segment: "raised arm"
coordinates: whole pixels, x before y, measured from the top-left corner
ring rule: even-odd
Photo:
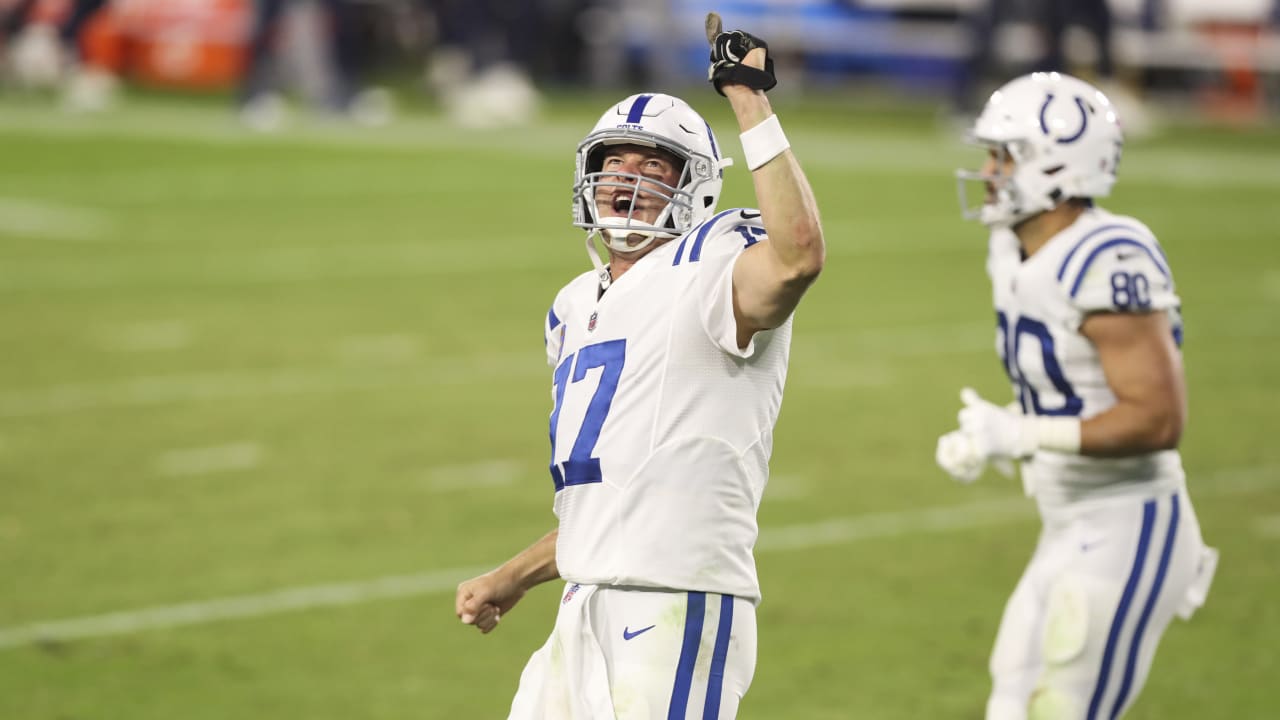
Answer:
[[[745,250],[735,264],[733,281],[735,318],[737,322],[739,347],[745,347],[754,333],[779,326],[791,315],[825,263],[825,246],[817,205],[810,186],[779,125],[764,91],[776,84],[764,41],[741,31],[717,32],[709,15],[708,37],[712,44],[711,81],[729,101],[741,128],[745,160],[752,173],[758,207],[769,239]]]

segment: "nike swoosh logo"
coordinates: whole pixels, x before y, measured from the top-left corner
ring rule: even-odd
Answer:
[[[1136,253],[1117,253],[1115,258],[1119,261],[1124,261],[1136,256]]]
[[[628,641],[643,633],[656,627],[656,625],[651,625],[633,632],[632,632],[626,627],[624,627],[623,638],[624,640]]]
[[[758,212],[754,213],[750,213],[744,210],[740,212],[741,219],[753,219],[761,217],[761,213]]]
[[[1081,543],[1080,548],[1082,552],[1088,552],[1104,542],[1102,540],[1096,540],[1089,542],[1085,543]]]

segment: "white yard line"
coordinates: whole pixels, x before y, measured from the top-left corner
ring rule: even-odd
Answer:
[[[762,529],[756,548],[761,551],[785,551],[851,543],[861,540],[957,530],[1031,520],[1035,515],[1033,505],[1024,498],[1013,498],[976,502],[963,505],[845,517],[816,523]]]
[[[1256,528],[1259,535],[1269,538],[1280,538],[1280,515],[1274,515],[1266,517],[1260,518],[1256,521]]]
[[[184,476],[252,469],[260,465],[264,454],[261,446],[254,443],[242,442],[213,447],[171,450],[163,453],[154,461],[154,467],[159,474],[169,476]]]
[[[189,327],[184,323],[175,321],[161,321],[157,322],[143,322],[104,328],[94,333],[98,343],[103,349],[120,352],[146,352],[178,350],[190,344],[192,334]]]
[[[125,634],[182,625],[201,624],[230,619],[255,617],[312,608],[360,604],[376,599],[452,591],[461,580],[492,568],[444,569],[421,575],[399,576],[359,582],[303,587],[275,592],[54,621],[45,621],[0,630],[0,649],[32,644]],[[895,536],[922,530],[936,530],[949,524],[955,528],[1031,519],[1033,512],[1026,500],[1018,502],[1022,512],[1015,514],[1002,510],[1012,501],[1001,500],[920,511],[859,516],[821,523],[777,528],[763,533],[759,544],[762,550],[789,550],[855,540]]]
[[[1280,270],[1269,270],[1264,273],[1262,285],[1263,285],[1263,297],[1269,301],[1274,302],[1280,302]]]
[[[119,407],[141,407],[245,397],[353,392],[444,383],[460,384],[497,376],[544,377],[547,371],[540,358],[526,352],[454,359],[433,370],[392,373],[354,368],[286,368],[256,372],[179,374],[144,377],[109,382],[55,385],[50,387],[0,391],[0,419],[48,416]],[[815,333],[797,337],[796,350],[810,356],[809,364],[829,368],[820,378],[797,379],[801,384],[825,387],[878,387],[893,383],[896,376],[888,366],[851,361],[873,352],[877,358],[976,352],[992,349],[992,330],[989,325],[910,325],[898,328]],[[418,352],[418,338],[394,335],[377,338],[349,339],[340,343],[337,351],[345,360],[402,359]],[[156,330],[122,334],[121,343],[138,347],[179,341],[186,332]]]
[[[354,359],[392,361],[412,358],[419,343],[410,336],[387,336],[381,339],[340,344],[338,353],[353,364],[344,368],[287,368],[255,372],[174,374],[96,383],[70,384],[0,391],[0,419],[57,415],[115,407],[141,407],[242,397],[353,392],[441,384],[462,384],[495,378],[522,377],[545,378],[547,370],[540,357],[530,353],[495,354],[436,360],[434,367],[394,373],[381,372],[370,362],[355,363]],[[839,389],[889,386],[898,381],[899,374],[882,359],[994,352],[994,326],[965,323],[822,331],[798,334],[792,353],[805,356],[804,363],[823,372],[793,379],[801,386]],[[1252,326],[1244,328],[1206,328],[1195,337],[1223,342],[1260,337],[1276,337],[1277,328]]]
[[[26,237],[81,241],[98,239],[106,234],[109,225],[106,215],[100,211],[73,207],[52,202],[10,197],[0,197],[0,235],[10,235]]]
[[[425,244],[369,243],[358,245],[281,247],[233,254],[224,251],[218,256],[194,252],[178,261],[139,262],[137,258],[103,259],[88,265],[62,262],[0,267],[0,292],[72,290],[101,290],[124,287],[137,288],[159,283],[166,286],[175,282],[191,287],[234,287],[271,285],[329,279],[456,277],[479,274],[492,275],[508,272],[565,271],[564,266],[545,254],[533,258],[512,252],[493,257]]]
[[[427,485],[432,492],[443,492],[465,490],[481,487],[499,487],[511,485],[522,476],[527,464],[512,460],[492,460],[474,463],[437,467],[430,470],[427,474]]]
[[[374,369],[354,369],[288,368],[256,372],[187,374],[145,377],[111,382],[61,385],[46,388],[0,392],[0,419],[46,416],[114,407],[141,407],[245,397],[335,393],[376,390],[392,387],[408,387],[457,384],[511,377],[544,377],[547,371],[541,357],[532,353],[513,353],[508,355],[491,355],[454,359],[450,362],[440,361],[437,366],[400,373],[379,372]]]
[[[301,587],[279,591],[61,620],[44,621],[0,629],[0,649],[38,644],[135,633],[165,628],[263,616],[308,609],[355,605],[377,600],[453,591],[459,581],[490,569],[490,566],[441,570],[422,574],[384,577],[366,581]],[[763,529],[757,548],[764,552],[788,551],[923,533],[937,533],[1031,521],[1035,518],[1033,504],[1025,498],[1013,497],[917,510],[852,516],[819,522]],[[1211,496],[1241,494],[1276,488],[1279,468],[1273,465],[1224,471],[1207,476],[1198,495]]]
[[[91,118],[62,114],[39,108],[13,108],[0,115],[0,130],[59,137],[114,137],[175,140],[218,145],[262,145],[324,147],[375,151],[456,150],[544,157],[566,157],[581,139],[582,125],[572,122],[543,122],[516,132],[462,130],[435,116],[406,116],[375,132],[349,127],[307,122],[277,135],[263,136],[239,126],[228,111],[137,101]],[[963,145],[955,134],[942,129],[911,138],[900,133],[873,134],[793,129],[788,133],[807,166],[858,173],[877,172],[948,177],[954,166],[981,163],[980,152]],[[1280,164],[1257,154],[1220,149],[1184,150],[1152,147],[1126,158],[1121,174],[1127,182],[1186,187],[1246,186],[1269,187],[1280,185]],[[736,143],[729,143],[728,155],[740,155]]]
[[[398,334],[349,336],[341,339],[337,346],[337,353],[340,358],[353,363],[374,362],[380,363],[405,361],[418,357],[422,349],[422,338],[406,333]]]
[[[325,607],[351,606],[376,600],[413,596],[450,590],[467,577],[487,571],[489,566],[446,570],[416,575],[390,576],[367,581],[299,587],[270,593],[223,598],[207,601],[157,607],[64,620],[41,622],[0,630],[0,649],[47,642],[60,642],[85,638],[129,634],[143,631],[255,617]]]

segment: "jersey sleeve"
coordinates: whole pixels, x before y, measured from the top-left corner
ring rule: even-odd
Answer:
[[[750,358],[756,351],[756,338],[752,338],[746,348],[739,348],[737,341],[737,324],[733,308],[733,269],[738,256],[748,247],[768,239],[757,210],[736,208],[721,213],[687,235],[685,240],[693,240],[689,250],[697,247],[699,267],[695,291],[703,327],[709,338],[723,351],[737,357]]]
[[[1147,312],[1176,308],[1179,304],[1169,263],[1156,239],[1141,227],[1116,227],[1116,228],[1088,236],[1074,247],[1064,259],[1057,274],[1057,280],[1071,307],[1082,315],[1095,312]]]
[[[564,319],[567,314],[567,303],[563,300],[564,292],[562,291],[556,298],[544,319],[544,340],[548,365],[553,367],[558,363],[563,345],[565,330],[565,324]]]

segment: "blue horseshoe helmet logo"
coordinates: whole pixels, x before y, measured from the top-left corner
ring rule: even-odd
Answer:
[[[1080,138],[1084,133],[1087,127],[1088,121],[1088,111],[1085,106],[1084,102],[1078,95],[1073,99],[1081,114],[1081,123],[1079,129],[1073,134],[1068,137],[1061,137],[1056,139],[1057,144],[1069,144]],[[1046,113],[1050,104],[1054,99],[1055,95],[1049,92],[1040,110],[1039,116],[1040,126],[1043,133],[1048,136],[1050,132],[1046,119]]]

